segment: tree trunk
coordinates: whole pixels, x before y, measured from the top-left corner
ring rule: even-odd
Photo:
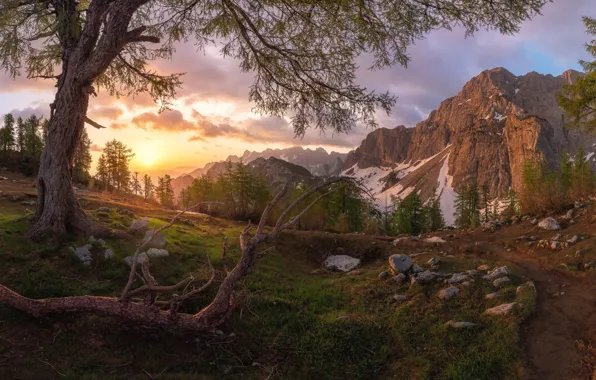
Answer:
[[[87,217],[78,203],[72,186],[71,167],[74,155],[82,133],[89,100],[89,92],[86,87],[66,78],[61,84],[55,98],[54,106],[55,112],[50,116],[47,141],[42,156],[37,180],[38,196],[38,202],[36,214],[36,223],[30,231],[30,238],[40,238],[50,234],[54,235],[64,233],[68,231],[77,231],[85,234],[104,235],[109,229],[100,226]]]

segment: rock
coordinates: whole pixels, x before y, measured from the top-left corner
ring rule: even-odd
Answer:
[[[517,305],[516,301],[511,303],[498,305],[492,308],[487,309],[484,313],[488,315],[508,315],[514,310]]]
[[[400,302],[406,301],[410,298],[408,296],[402,295],[394,295],[393,297],[395,301]]]
[[[394,254],[389,257],[388,261],[390,266],[394,273],[403,273],[408,271],[412,266],[412,261],[410,257],[406,255],[400,254]]]
[[[556,241],[560,240],[561,236],[561,234],[557,234],[550,240],[555,241]]]
[[[436,266],[440,263],[440,259],[438,258],[433,257],[432,259],[431,257],[431,259],[427,261],[427,264],[432,266]]]
[[[395,246],[397,246],[401,241],[406,240],[409,238],[407,237],[399,237],[394,240],[393,240],[392,244]]]
[[[447,300],[451,299],[459,293],[459,289],[457,287],[451,286],[450,287],[443,289],[440,290],[437,295],[440,299]]]
[[[461,283],[461,286],[466,287],[466,288],[471,286],[471,282],[469,281],[465,281]]]
[[[578,241],[578,237],[579,236],[575,235],[573,236],[567,240],[567,243],[570,244],[574,244]]]
[[[529,281],[524,284],[517,287],[516,290],[516,295],[520,295],[527,289],[533,292],[533,293],[537,293],[537,291],[535,285],[533,281]]]
[[[480,273],[476,270],[472,269],[473,270],[467,270],[464,272],[470,276],[476,276]]]
[[[531,224],[534,225],[538,224],[538,222],[539,222],[537,218],[533,218],[535,219],[532,219]]]
[[[494,293],[490,293],[486,295],[485,294],[485,299],[486,299],[490,300],[499,298],[501,296],[499,292],[492,292]]]
[[[6,177],[0,176],[0,180],[8,180],[8,178]]]
[[[478,271],[487,271],[491,268],[488,265],[484,264],[479,266],[476,268]]]
[[[445,323],[445,325],[449,327],[457,329],[468,328],[472,328],[476,326],[476,324],[471,322],[466,322],[460,321],[462,322],[458,322],[451,320]]]
[[[449,279],[446,281],[450,284],[457,284],[462,282],[468,279],[469,277],[469,276],[462,273],[456,273]]]
[[[92,255],[90,251],[92,247],[90,244],[81,247],[77,247],[74,251],[74,253],[84,265],[88,266],[92,264],[93,259]]]
[[[554,230],[552,231],[560,230],[560,226],[558,222],[553,218],[551,217],[547,217],[538,223],[538,227],[543,229],[546,230]]]
[[[332,270],[336,270],[344,272],[348,272],[354,269],[360,264],[360,260],[347,255],[334,255],[327,257],[323,263],[325,267]]]
[[[106,249],[104,252],[104,259],[108,260],[113,258],[114,256],[114,252],[110,249]]]
[[[502,286],[510,283],[512,281],[507,277],[501,277],[493,281],[493,286],[498,288],[502,287]]]
[[[147,261],[147,255],[143,252],[144,253],[140,253],[137,257],[137,264],[142,264],[146,259]],[[124,260],[129,267],[131,266],[132,262],[133,256],[128,256],[124,258]]]
[[[401,273],[398,273],[394,278],[395,281],[400,285],[406,282],[407,280],[407,276],[405,274]]]
[[[422,284],[426,284],[431,282],[435,280],[436,276],[433,272],[428,271],[424,271],[413,275],[411,279],[411,284],[416,284],[414,283]]]
[[[574,209],[571,209],[566,213],[565,218],[565,219],[569,220],[573,219],[574,213]]]
[[[149,248],[146,253],[148,257],[154,258],[165,257],[169,256],[169,252],[167,250],[163,249],[153,248]]]
[[[117,210],[119,214],[131,217],[133,217],[135,216],[133,212],[131,210],[124,208],[118,208]]]
[[[110,213],[110,208],[106,207],[100,207],[95,211],[105,213]]]
[[[484,276],[483,277],[484,280],[491,281],[501,275],[505,275],[509,274],[508,268],[505,266],[501,267],[498,267],[494,269],[488,274]]]
[[[149,222],[147,217],[144,217],[144,218],[133,220],[130,226],[130,231],[133,233],[140,232],[144,232],[148,230],[149,226]]]
[[[413,264],[411,268],[412,273],[419,273],[424,271],[424,269],[418,265],[417,264]]]
[[[161,233],[158,233],[148,244],[145,248],[164,248],[167,244],[167,240],[165,235]],[[145,235],[143,239],[143,244],[149,240],[149,239],[152,235],[154,231],[152,229],[147,231],[146,231]]]
[[[443,239],[437,236],[433,236],[435,237],[432,237],[425,239],[425,242],[432,243],[445,243],[447,242]]]
[[[382,281],[386,280],[389,276],[389,275],[387,271],[384,271],[380,273],[379,272],[378,279]]]
[[[550,248],[553,250],[558,250],[560,247],[561,246],[559,242],[557,241],[552,241],[550,245]]]

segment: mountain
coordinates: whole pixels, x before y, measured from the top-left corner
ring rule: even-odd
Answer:
[[[436,187],[441,199],[441,206],[447,223],[453,221],[453,201],[458,185],[474,180],[479,184],[487,184],[492,198],[504,198],[510,188],[520,190],[522,183],[522,173],[524,162],[529,159],[542,159],[553,168],[557,166],[564,151],[573,154],[581,145],[593,165],[596,137],[580,131],[566,129],[564,114],[557,104],[556,95],[565,84],[572,83],[581,73],[570,70],[559,76],[544,75],[533,72],[518,77],[502,67],[482,72],[468,82],[456,96],[446,99],[428,117],[413,128],[398,127],[393,129],[380,128],[370,133],[356,150],[349,153],[344,165],[343,173],[363,179],[375,195],[378,206],[383,207],[391,202],[391,196],[404,197],[416,188],[424,199],[428,198]]]

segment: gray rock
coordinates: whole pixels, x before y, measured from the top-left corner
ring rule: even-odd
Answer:
[[[533,218],[535,219],[532,219],[531,224],[534,225],[538,224],[538,222],[539,222],[537,218]]]
[[[538,227],[543,229],[546,230],[551,230],[555,231],[556,230],[560,230],[560,226],[558,222],[553,218],[551,217],[547,217],[538,223]]]
[[[92,264],[93,259],[92,255],[90,251],[92,247],[91,244],[87,244],[87,245],[74,249],[74,253],[84,265],[88,266]]]
[[[410,257],[406,255],[400,254],[394,254],[389,257],[388,261],[390,266],[394,273],[403,273],[408,271],[412,266],[412,261]]]
[[[431,282],[435,280],[436,279],[436,275],[432,272],[428,271],[424,271],[419,273],[412,276],[411,281],[412,284],[418,283],[419,284],[426,284]]]
[[[336,270],[344,272],[348,272],[354,269],[360,264],[360,260],[347,255],[334,255],[327,257],[323,263],[325,267],[332,270]]]
[[[144,232],[148,230],[149,226],[149,222],[147,217],[144,217],[144,218],[133,220],[130,226],[130,231],[133,233],[140,232]]]
[[[469,276],[465,274],[461,273],[456,273],[449,279],[446,281],[450,284],[456,284],[460,283],[469,279]]]
[[[160,249],[164,248],[167,244],[167,240],[165,235],[161,233],[158,233],[145,248],[160,248]],[[147,230],[143,239],[143,244],[149,240],[153,233],[153,230]]]
[[[395,301],[400,302],[406,301],[410,298],[408,296],[402,295],[394,295],[394,297],[393,297]]]
[[[573,236],[567,240],[567,243],[571,244],[575,244],[579,240],[577,235],[575,235]]]
[[[493,281],[493,286],[499,288],[505,285],[510,283],[512,281],[507,277],[501,277]]]
[[[104,259],[108,260],[113,258],[114,256],[114,252],[110,249],[106,249],[104,252]]]
[[[378,279],[382,281],[386,280],[389,276],[389,275],[387,271],[382,271],[380,274],[379,272]]]
[[[498,276],[505,275],[509,274],[508,268],[505,266],[501,267],[498,267],[494,269],[488,274],[484,276],[483,277],[484,280],[491,281],[498,277]]]
[[[511,314],[514,310],[518,303],[514,302],[513,303],[503,304],[487,309],[484,313],[488,315],[507,315]]]
[[[467,270],[464,272],[470,276],[476,276],[480,273],[476,270],[472,270],[474,269],[470,270]]]
[[[411,268],[412,273],[420,273],[424,271],[424,269],[418,265],[417,264],[413,264]]]
[[[457,329],[468,328],[472,328],[476,326],[476,324],[475,323],[462,321],[458,322],[451,320],[445,323],[445,325],[449,327]]]
[[[437,295],[440,299],[447,300],[451,299],[459,293],[459,289],[457,287],[451,286],[450,287],[443,289],[440,290]]]
[[[407,276],[405,274],[401,273],[398,273],[394,278],[395,281],[400,285],[406,282],[407,280]]]
[[[565,218],[569,220],[572,219],[573,219],[574,213],[574,209],[571,209],[566,213]]]
[[[555,241],[559,241],[561,237],[561,234],[557,234],[550,240]]]
[[[494,293],[490,293],[486,295],[485,294],[485,299],[486,299],[490,300],[499,298],[502,295],[498,292],[492,292]]]
[[[466,287],[466,288],[471,286],[471,282],[469,281],[465,281],[461,283],[461,286]]]
[[[137,257],[137,264],[141,264],[146,260],[148,259],[146,254],[143,252],[144,253],[140,253]],[[133,256],[128,256],[124,258],[124,260],[129,267],[131,266],[132,262]]]
[[[155,258],[165,257],[169,256],[169,252],[167,250],[163,249],[153,248],[149,248],[146,253],[148,257]]]
[[[428,260],[427,264],[432,266],[436,266],[440,263],[440,259],[434,257],[429,260]]]

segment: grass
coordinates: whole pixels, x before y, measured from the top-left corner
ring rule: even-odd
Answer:
[[[230,321],[214,333],[184,334],[150,330],[102,316],[57,315],[39,321],[4,307],[0,308],[0,378],[143,379],[160,374],[160,379],[403,379],[522,379],[522,353],[519,347],[519,322],[533,310],[532,294],[516,295],[515,284],[505,289],[503,302],[523,299],[524,307],[514,317],[488,318],[481,313],[498,302],[485,300],[484,295],[494,290],[479,279],[452,300],[442,301],[435,296],[442,283],[411,287],[377,279],[378,272],[385,269],[387,255],[399,249],[386,244],[372,248],[371,238],[354,236],[343,239],[335,234],[284,234],[275,250],[263,258],[237,288],[240,304]],[[54,247],[34,244],[26,239],[27,220],[19,220],[22,210],[0,214],[0,276],[4,284],[31,298],[39,298],[86,294],[117,296],[126,281],[128,270],[122,259],[134,251],[138,238],[106,238],[106,245],[116,253],[115,261],[99,260],[102,250],[93,248],[98,258],[90,268],[80,264],[67,247],[86,244],[84,239],[71,238]],[[178,223],[166,232],[170,257],[152,261],[153,273],[160,284],[171,284],[192,272],[200,278],[206,278],[206,255],[221,273],[223,265],[232,266],[239,256],[238,237],[243,225],[215,220],[207,226],[197,217],[191,218],[195,226]],[[359,251],[365,262],[360,275],[346,275],[317,270],[323,257],[340,246],[351,254]],[[94,218],[109,223],[113,228],[125,230],[133,218],[111,209],[107,212],[91,212]],[[460,257],[442,258],[442,271],[474,269],[481,260]],[[210,292],[184,306],[184,312],[195,312],[206,304],[215,290],[213,286]],[[469,321],[479,325],[471,330],[453,330],[444,325],[448,320]],[[150,225],[162,226],[167,216],[162,210],[149,212]],[[224,236],[229,236],[228,260],[221,262],[221,249]],[[393,301],[393,294],[407,294],[411,301],[399,304]],[[433,252],[415,259],[423,266]],[[511,276],[514,284],[524,283],[521,276]]]

